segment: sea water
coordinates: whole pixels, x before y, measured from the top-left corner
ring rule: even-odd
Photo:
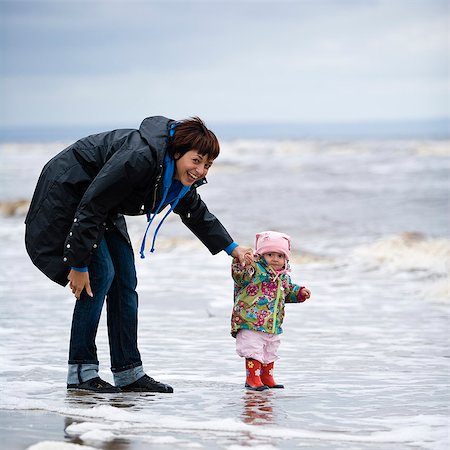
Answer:
[[[253,246],[255,232],[272,229],[292,235],[291,280],[310,288],[313,297],[305,303],[287,305],[280,357],[276,364],[276,378],[286,389],[255,392],[244,390],[245,364],[235,353],[235,343],[229,332],[233,285],[230,275],[230,257],[222,253],[213,257],[173,214],[159,233],[156,252],[136,261],[139,281],[139,345],[147,374],[174,386],[175,394],[98,394],[66,392],[66,367],[73,299],[71,291],[51,283],[30,262],[23,247],[24,213],[43,164],[68,143],[0,145],[1,212],[0,331],[0,412],[9,425],[0,428],[2,442],[8,442],[8,448],[69,449],[69,443],[105,449],[284,449],[445,449],[449,447],[449,322],[450,302],[448,286],[450,243],[448,220],[449,141],[328,141],[236,140],[223,143],[221,155],[209,173],[207,185],[198,192],[239,244]],[[97,341],[102,377],[111,381],[105,313],[100,324]],[[139,248],[146,224],[144,216],[127,220],[135,249]],[[44,417],[61,419],[51,431],[42,426]]]

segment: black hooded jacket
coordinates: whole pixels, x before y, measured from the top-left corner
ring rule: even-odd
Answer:
[[[131,245],[123,215],[141,215],[153,211],[160,201],[164,159],[169,137],[169,126],[174,121],[158,115],[144,119],[139,129],[121,129],[85,137],[62,151],[45,165],[38,181],[26,219],[25,245],[33,263],[46,275],[58,284],[66,285],[70,267],[89,267],[91,255],[97,247],[107,227],[114,225]],[[218,219],[210,213],[197,192],[197,187],[207,181],[203,179],[196,182],[187,194],[181,199],[174,212],[180,215],[182,221],[204,244],[213,255],[226,248],[233,240]]]

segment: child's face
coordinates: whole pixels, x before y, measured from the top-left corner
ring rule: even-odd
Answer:
[[[286,259],[284,254],[275,252],[268,252],[270,253],[265,253],[263,256],[267,263],[271,266],[276,270],[280,270],[284,268],[285,266]]]

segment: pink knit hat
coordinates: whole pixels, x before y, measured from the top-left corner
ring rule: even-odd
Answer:
[[[283,253],[288,261],[290,257],[291,243],[291,239],[288,235],[274,231],[265,231],[256,234],[256,242],[255,246],[256,250],[256,254],[262,255],[266,253],[272,252]]]

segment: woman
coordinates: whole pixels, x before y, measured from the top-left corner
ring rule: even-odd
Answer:
[[[214,255],[222,250],[244,262],[244,255],[252,251],[237,245],[217,218],[211,214],[197,192],[197,188],[206,182],[205,178],[219,151],[219,144],[216,137],[198,117],[178,122],[159,116],[145,119],[138,130],[121,129],[85,137],[62,151],[46,164],[39,179],[26,220],[26,248],[34,264],[53,281],[64,286],[68,283],[77,300],[73,315],[69,354],[67,388],[101,392],[135,391],[140,392],[174,392],[171,386],[156,381],[145,374],[137,344],[137,319],[138,297],[136,291],[136,274],[133,251],[123,215],[147,214],[149,222],[141,248],[141,257],[144,257],[146,235],[155,216],[167,205],[172,205],[157,227],[153,239],[152,252],[159,227],[172,210],[179,215],[184,223]],[[115,387],[100,378],[95,339],[105,296],[107,303],[107,318],[111,363]]]

